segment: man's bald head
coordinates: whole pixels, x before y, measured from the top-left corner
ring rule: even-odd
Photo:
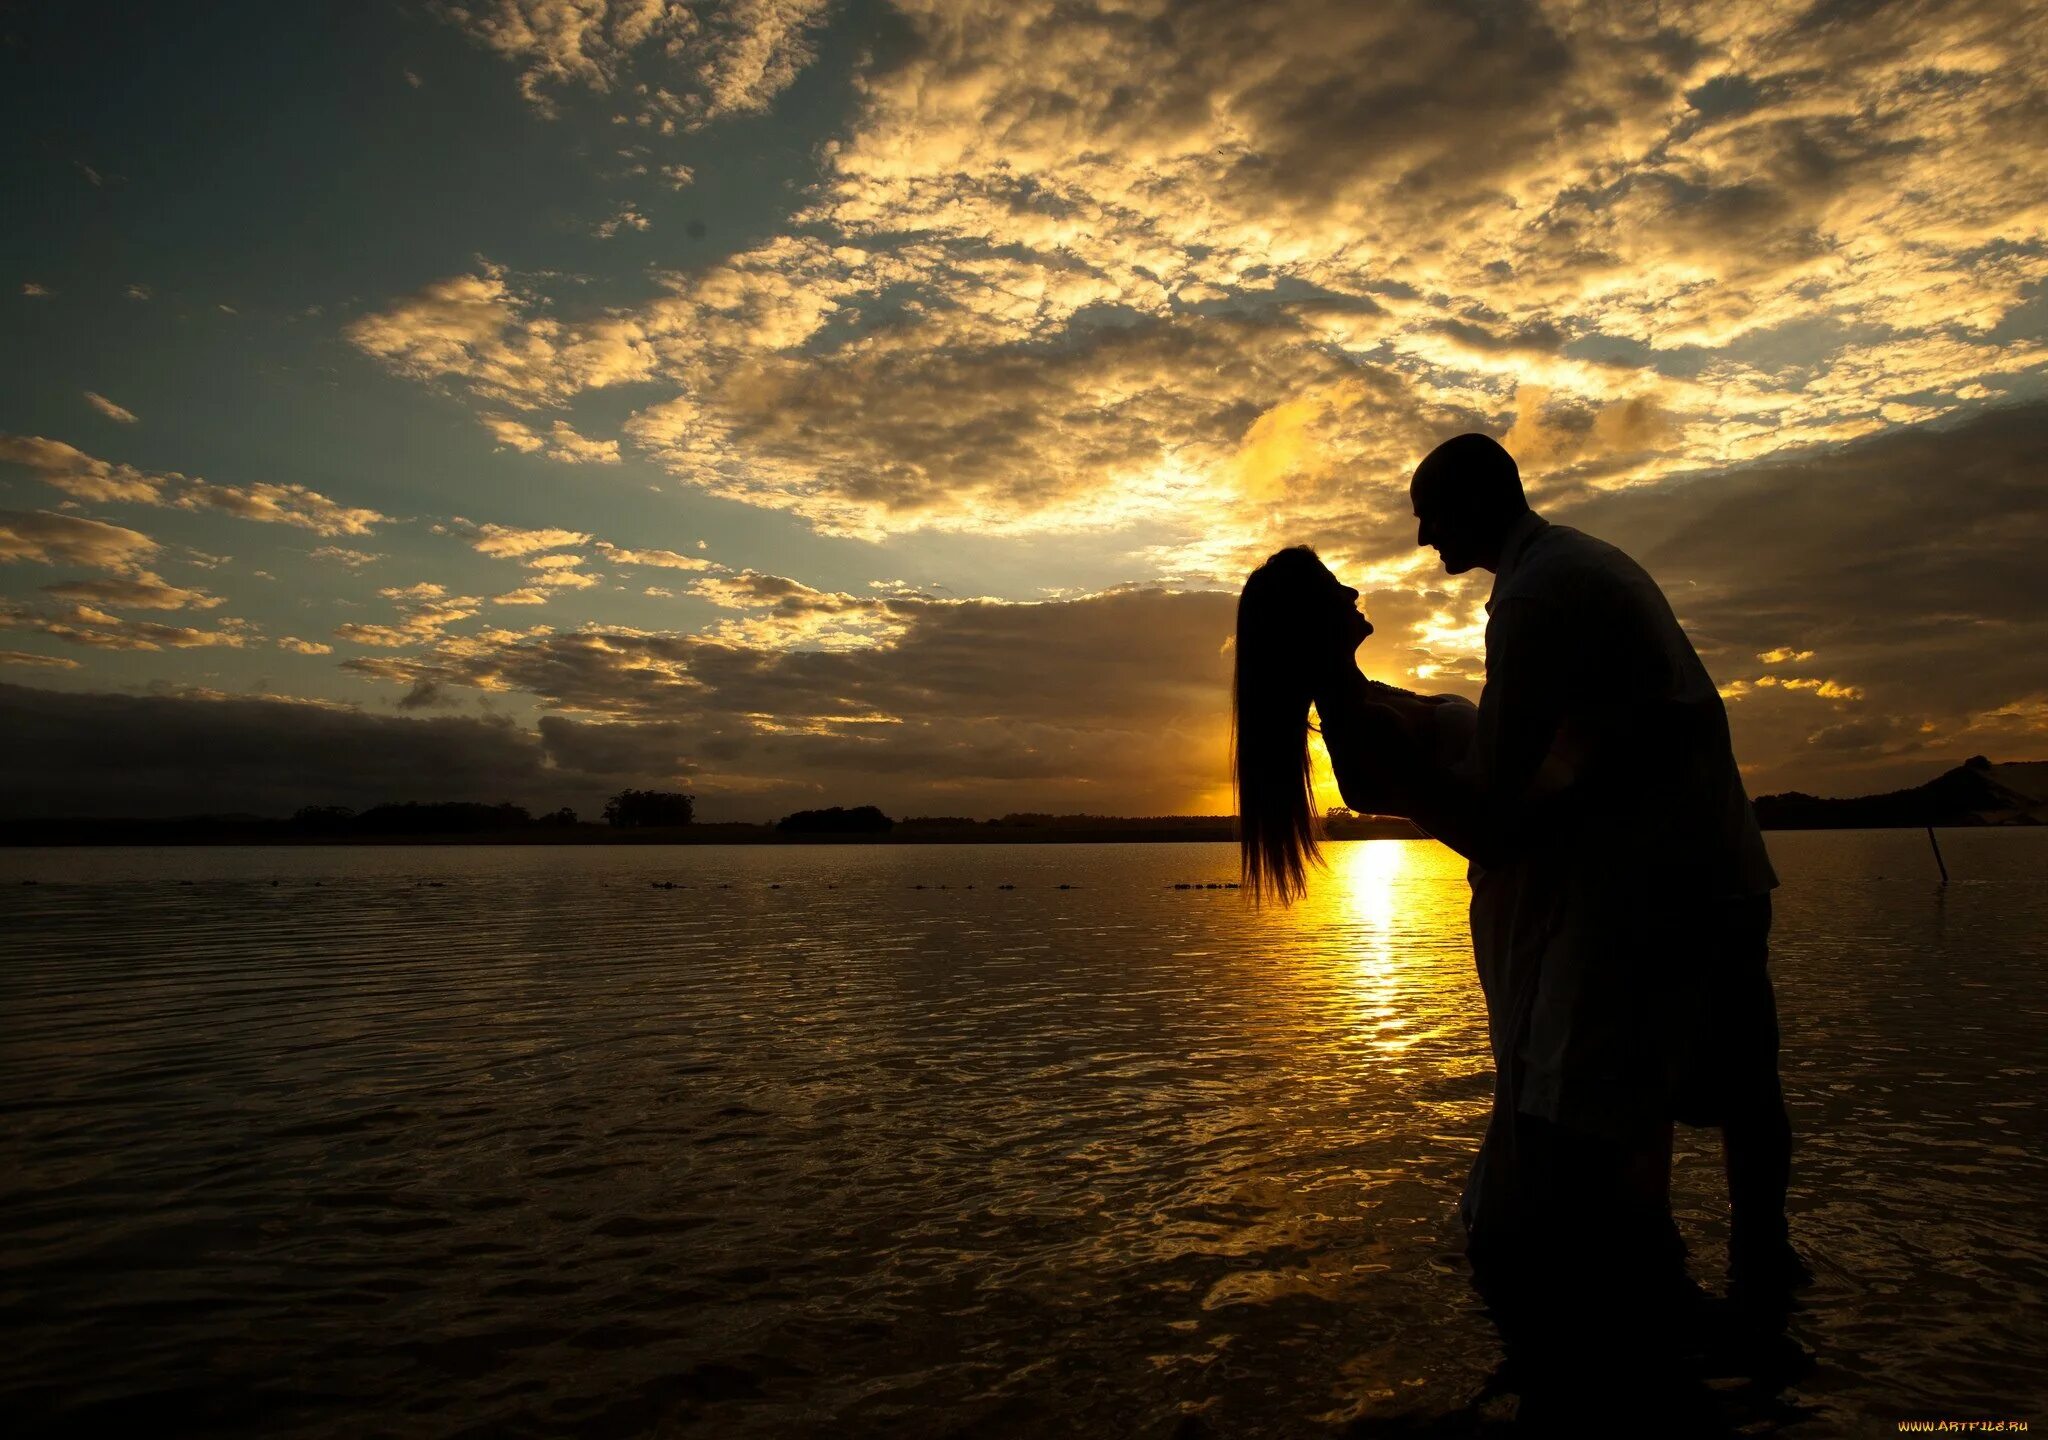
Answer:
[[[1410,487],[1412,507],[1419,521],[1418,544],[1437,548],[1448,573],[1459,574],[1476,566],[1495,570],[1503,536],[1528,507],[1515,460],[1499,443],[1484,434],[1466,433],[1449,439],[1432,450],[1415,470]]]

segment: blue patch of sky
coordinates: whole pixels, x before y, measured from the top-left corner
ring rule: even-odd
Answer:
[[[564,89],[548,119],[518,94],[515,67],[427,15],[393,6],[243,4],[188,9],[70,5],[10,14],[0,174],[20,203],[0,235],[1,317],[12,342],[0,350],[0,429],[59,437],[99,457],[231,484],[296,483],[400,519],[450,517],[583,530],[622,545],[707,553],[712,559],[848,588],[895,570],[868,545],[817,535],[796,518],[707,497],[648,463],[572,467],[496,449],[470,398],[388,375],[340,336],[347,319],[485,259],[549,281],[563,311],[637,302],[657,290],[652,272],[704,265],[781,231],[819,173],[819,145],[841,126],[854,100],[849,55],[891,43],[878,6],[849,6],[819,38],[821,56],[765,114],[668,137],[612,121],[618,98]],[[225,566],[208,585],[269,632],[327,641],[337,606],[351,619],[386,619],[376,587],[436,578],[457,594],[510,590],[514,567],[467,555],[459,540],[400,525],[331,542],[390,556],[359,575],[304,559],[321,537],[209,513],[95,505],[94,512],[281,578],[230,583]],[[612,436],[629,409],[669,393],[653,385],[585,395],[573,409],[585,434]],[[687,585],[678,572],[636,572],[620,599],[622,623],[677,625],[676,604],[638,596],[643,584]],[[564,610],[582,618],[609,587],[502,614],[501,624]],[[593,227],[629,203],[650,225],[599,239]],[[135,411],[141,424],[118,426],[85,404],[92,389]],[[189,669],[194,652],[121,659],[155,674]],[[9,477],[9,493],[42,505],[62,498],[27,476]],[[7,586],[20,595],[52,577],[17,572]],[[679,163],[694,173],[678,190],[657,172]]]

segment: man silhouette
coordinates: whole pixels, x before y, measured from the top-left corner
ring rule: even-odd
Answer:
[[[1443,836],[1472,860],[1472,930],[1498,1074],[1494,1117],[1463,1206],[1475,1272],[1511,1340],[1520,1329],[1547,1365],[1600,1364],[1596,1352],[1637,1353],[1683,1286],[1683,1251],[1669,1216],[1668,1185],[1672,1118],[1722,1126],[1732,1206],[1731,1288],[1781,1287],[1802,1275],[1784,1228],[1791,1137],[1778,1079],[1776,1008],[1765,963],[1774,875],[1732,753],[1725,711],[1716,688],[1653,579],[1618,548],[1537,515],[1527,504],[1513,457],[1487,436],[1467,433],[1436,447],[1417,468],[1410,488],[1420,544],[1436,548],[1448,573],[1491,570],[1484,685],[1471,753],[1432,803]],[[1348,737],[1371,733],[1345,718],[1356,693],[1317,694],[1325,737],[1341,780]]]
[[[1530,511],[1514,458],[1484,434],[1459,434],[1422,459],[1409,489],[1420,544],[1435,548],[1451,575],[1477,567],[1494,571],[1487,613],[1487,684],[1479,702],[1479,730],[1466,769],[1492,850],[1475,886],[1475,940],[1483,974],[1527,1009],[1507,1041],[1518,1112],[1546,1124],[1634,1146],[1678,1116],[1723,1127],[1731,1204],[1731,1282],[1741,1288],[1797,1278],[1783,1213],[1792,1137],[1778,1078],[1778,1016],[1765,963],[1773,873],[1738,770],[1721,697],[1656,583],[1622,551]],[[1560,794],[1540,795],[1536,775],[1548,757],[1572,775]],[[1662,1157],[1629,1154],[1626,1169],[1662,1173],[1670,1159],[1667,1138]],[[1539,973],[1512,973],[1525,958]]]

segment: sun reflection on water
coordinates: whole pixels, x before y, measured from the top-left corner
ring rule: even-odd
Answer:
[[[1367,944],[1362,958],[1382,968],[1392,963],[1394,955],[1392,936],[1396,921],[1396,886],[1406,869],[1409,852],[1416,847],[1397,841],[1358,841],[1333,854],[1328,889],[1332,904]]]
[[[1426,841],[1387,840],[1333,842],[1323,847],[1327,869],[1312,876],[1306,898],[1286,912],[1292,950],[1302,978],[1320,995],[1325,1020],[1341,1024],[1344,1048],[1361,1045],[1383,1058],[1401,1056],[1438,1032],[1454,1013],[1461,1015],[1473,1001],[1469,951],[1443,943],[1452,936],[1462,939],[1465,888],[1461,864],[1449,851]]]

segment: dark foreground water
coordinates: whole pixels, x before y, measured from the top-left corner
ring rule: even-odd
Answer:
[[[964,1435],[1344,1435],[1462,1413],[1497,1358],[1464,1274],[1452,1207],[1482,1125],[1490,1086],[1457,861],[1434,844],[1365,842],[1333,846],[1334,871],[1296,912],[1254,916],[1233,891],[1169,887],[1231,878],[1228,846],[0,851],[0,1411],[13,1433]],[[1776,956],[1798,1156],[1794,1234],[1821,1277],[1791,1327],[1815,1361],[1782,1395],[1726,1392],[1739,1421],[1798,1435],[1892,1433],[1897,1418],[2048,1418],[2048,1178],[2042,1101],[2048,974],[2048,833],[1949,833],[1945,892],[1920,833],[1780,834]],[[1725,1230],[1713,1137],[1683,1133],[1677,1196],[1700,1278],[1718,1284]]]

